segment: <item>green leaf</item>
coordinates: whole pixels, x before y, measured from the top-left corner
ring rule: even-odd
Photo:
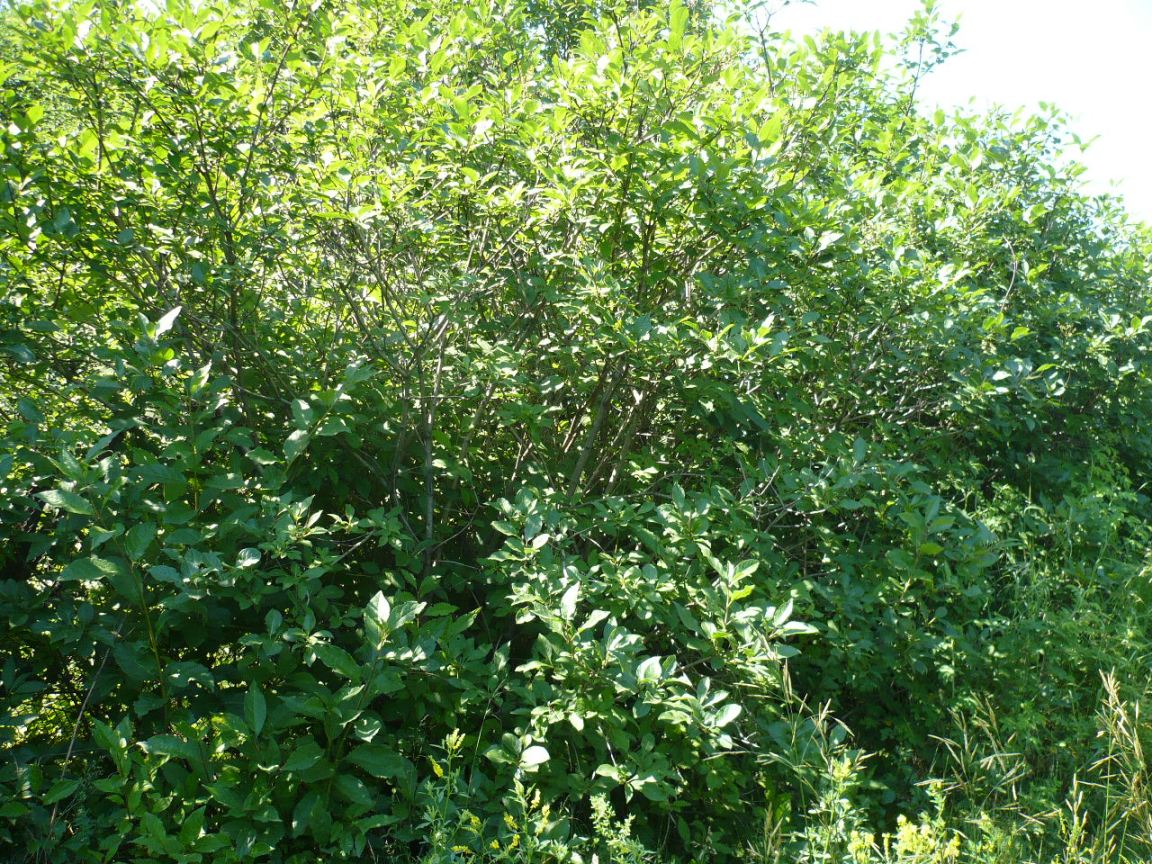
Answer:
[[[60,581],[104,581],[111,585],[121,597],[133,603],[140,602],[140,587],[122,559],[108,559],[95,556],[91,556],[72,561],[59,575]]]
[[[156,322],[153,333],[154,338],[164,335],[171,330],[182,308],[181,306],[176,306],[164,315]]]
[[[252,683],[244,699],[244,720],[253,734],[259,735],[265,725],[267,714],[267,705],[265,697],[257,684]]]
[[[593,611],[579,628],[581,632],[593,629],[599,624],[605,620],[611,617],[611,613],[607,610],[599,609]]]
[[[56,489],[37,493],[39,497],[52,506],[74,514],[92,516],[96,514],[90,503],[78,494],[70,491]]]
[[[391,612],[391,607],[383,592],[376,592],[365,608],[364,613],[365,631],[372,645],[378,648],[382,647],[392,630],[390,622]]]
[[[650,775],[638,779],[635,784],[643,795],[650,801],[661,802],[668,800],[668,794],[655,777]]]
[[[131,527],[125,537],[125,550],[131,560],[137,561],[144,557],[157,532],[156,524],[149,522],[140,522]]]
[[[242,569],[247,569],[258,565],[262,557],[260,550],[253,547],[247,547],[240,550],[237,556],[236,567]]]
[[[324,752],[314,740],[307,738],[299,744],[286,761],[281,770],[287,772],[298,772],[303,771],[314,766],[323,758]]]
[[[179,586],[184,582],[184,578],[180,572],[171,566],[165,565],[154,565],[148,568],[148,572],[157,582],[163,582]]]
[[[728,725],[741,715],[743,710],[741,705],[734,703],[728,703],[719,710],[713,718],[713,725],[717,728],[722,728]]]
[[[157,671],[154,659],[148,656],[146,648],[138,642],[121,642],[114,645],[112,655],[119,667],[128,679],[135,684],[139,685],[153,678]]]
[[[384,779],[398,779],[410,776],[415,770],[414,766],[408,759],[382,745],[363,745],[354,749],[345,757],[345,761],[360,768],[373,777]]]
[[[104,559],[94,556],[73,560],[59,575],[60,581],[98,581],[114,570],[114,565]]]
[[[385,625],[389,620],[391,613],[391,607],[389,602],[383,592],[377,592],[370,600],[365,610],[365,615],[372,618],[376,622],[381,625]]]
[[[159,843],[167,839],[167,832],[163,821],[156,814],[149,811],[144,811],[140,817],[140,827],[144,835]]]
[[[130,472],[132,476],[147,486],[170,483],[180,483],[184,482],[184,477],[180,472],[168,465],[156,462],[137,464]]]
[[[622,778],[623,772],[615,765],[608,763],[599,764],[593,773],[597,776],[612,779],[620,782]]]
[[[358,682],[361,676],[361,666],[346,650],[330,643],[318,643],[313,646],[316,656],[328,667],[342,676]]]
[[[572,621],[575,615],[580,593],[580,583],[578,582],[570,586],[565,592],[560,601],[560,613],[562,618],[567,621]]]
[[[307,430],[315,423],[315,412],[312,406],[307,402],[300,399],[296,399],[291,402],[291,410],[297,430]]]
[[[119,730],[97,719],[92,720],[93,737],[97,744],[106,751],[112,754],[123,752],[127,747],[127,741],[121,734]]]
[[[207,386],[212,365],[210,360],[208,363],[198,369],[191,377],[188,382],[188,392],[190,396],[195,397]]]
[[[26,364],[31,364],[37,362],[37,356],[25,343],[9,343],[7,344],[0,344],[0,351],[13,357],[20,362]]]
[[[164,675],[171,691],[177,692],[188,689],[192,684],[210,690],[214,690],[216,685],[215,679],[211,671],[203,664],[192,661],[177,661],[166,664]]]
[[[150,755],[184,759],[190,761],[198,760],[201,755],[198,745],[173,735],[160,734],[139,743],[140,748]]]
[[[191,846],[199,839],[204,826],[207,812],[205,807],[198,807],[185,817],[180,827],[180,841]]]
[[[669,27],[668,46],[673,51],[680,50],[688,18],[688,10],[682,0],[672,0],[669,7]]]
[[[257,448],[250,450],[247,454],[247,458],[260,466],[265,467],[277,464],[279,460],[277,456],[269,450],[262,448]]]
[[[71,796],[79,787],[81,783],[81,779],[62,779],[55,782],[44,796],[42,800],[43,804],[54,804],[62,800]]]
[[[646,659],[639,664],[636,670],[636,676],[639,681],[644,682],[658,681],[662,677],[661,660],[660,656],[654,656]]]
[[[790,598],[784,605],[776,610],[772,617],[772,622],[773,626],[778,628],[784,625],[792,616],[794,607],[794,601]]]
[[[318,791],[314,789],[303,796],[297,803],[292,813],[291,825],[293,836],[299,836],[305,833],[311,825],[313,819],[320,807],[320,796]]]
[[[337,791],[347,800],[355,804],[366,806],[372,805],[375,797],[361,779],[349,774],[338,774],[334,782]]]
[[[17,407],[21,415],[30,422],[36,424],[41,425],[45,423],[46,418],[33,400],[26,397],[21,397],[17,402]]]
[[[550,759],[550,755],[547,749],[539,744],[527,747],[521,754],[520,759],[520,766],[527,769],[534,768],[546,762]]]
[[[302,453],[306,450],[310,441],[310,435],[305,430],[296,430],[288,436],[283,448],[283,451],[289,465]]]

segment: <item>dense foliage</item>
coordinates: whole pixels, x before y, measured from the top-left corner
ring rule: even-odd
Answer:
[[[1059,116],[921,115],[916,84],[954,49],[929,5],[887,49],[872,35],[792,41],[762,11],[627,0],[121,2],[28,0],[3,13],[0,152],[0,846],[9,860],[65,862],[558,861],[1144,861],[1152,852],[1140,709],[1152,647],[1148,552],[1151,535],[1150,235],[1110,200],[1081,195]]]

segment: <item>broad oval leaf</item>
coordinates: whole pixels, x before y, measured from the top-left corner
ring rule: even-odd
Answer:
[[[182,309],[182,306],[176,306],[164,315],[156,322],[154,330],[154,336],[158,337],[170,331]]]
[[[74,514],[91,516],[95,515],[94,509],[90,503],[80,495],[66,490],[55,489],[41,492],[36,494],[52,506]]]
[[[548,751],[544,746],[538,745],[534,745],[525,749],[522,753],[520,759],[520,766],[523,768],[534,768],[546,762],[550,759],[550,755]]]
[[[354,749],[345,757],[345,761],[360,768],[373,777],[384,779],[395,779],[407,777],[414,771],[414,767],[410,760],[384,746],[378,745],[363,745]]]
[[[731,723],[740,716],[743,710],[741,705],[734,703],[728,703],[721,708],[716,714],[713,719],[713,725],[717,728],[723,728]]]
[[[267,705],[266,700],[258,685],[252,683],[245,697],[244,708],[244,717],[246,723],[253,733],[258,735],[264,727],[267,715]]]

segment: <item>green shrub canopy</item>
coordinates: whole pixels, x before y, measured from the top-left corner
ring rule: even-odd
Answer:
[[[641,860],[640,843],[676,860],[745,861],[766,831],[781,826],[793,855],[818,860],[800,825],[819,805],[828,752],[873,754],[856,768],[861,806],[881,821],[922,804],[918,782],[939,773],[968,718],[1010,715],[999,735],[1035,772],[952,788],[956,800],[993,810],[1002,801],[1058,802],[1077,766],[1093,761],[1099,672],[1148,653],[1149,435],[1149,232],[1128,222],[1116,201],[1081,195],[1060,116],[920,114],[917,81],[954,49],[929,4],[896,43],[841,33],[793,42],[753,9],[727,20],[704,2],[242,0],[234,3],[35,0],[4,11],[0,166],[0,845],[38,861],[293,862],[441,855],[437,860]]]

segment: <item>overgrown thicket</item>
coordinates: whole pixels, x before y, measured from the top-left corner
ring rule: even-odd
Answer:
[[[922,116],[916,83],[953,49],[929,5],[896,41],[838,34],[797,43],[760,10],[622,0],[132,2],[27,0],[3,13],[0,220],[0,854],[12,861],[837,862],[1141,862],[1152,856],[1152,806],[1144,757],[1150,630],[1150,236],[1113,201],[1081,194],[1059,116]]]

